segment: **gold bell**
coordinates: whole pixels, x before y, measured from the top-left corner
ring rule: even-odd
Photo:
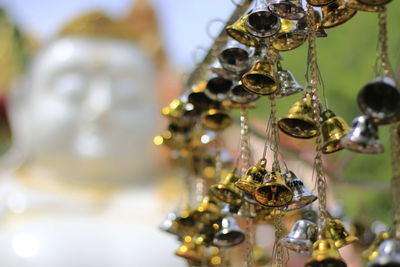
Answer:
[[[321,125],[321,132],[323,140],[322,152],[326,154],[335,152],[341,150],[343,148],[340,142],[342,138],[346,136],[349,132],[349,128],[345,121],[340,117],[336,116],[331,110],[325,110],[322,114],[323,121]]]
[[[358,238],[354,236],[350,235],[350,234],[345,228],[341,220],[337,219],[329,218],[327,222],[327,230],[332,238],[336,247],[340,248],[355,242],[358,242]]]
[[[324,6],[329,4],[335,0],[307,0],[307,3],[314,6]]]
[[[202,260],[204,256],[205,248],[204,244],[202,244],[201,240],[199,243],[196,239],[196,237],[189,236],[185,236],[183,240],[183,243],[178,249],[175,253],[177,256],[182,257],[188,260],[192,261],[196,263],[201,263]]]
[[[289,110],[288,114],[284,117],[278,121],[278,126],[280,130],[289,135],[293,137],[300,138],[310,138],[314,137],[317,133],[318,129],[316,124],[313,118],[313,111],[311,103],[311,96],[307,92],[301,100],[294,103]]]
[[[302,45],[307,39],[307,33],[304,31],[297,31],[297,27],[295,22],[290,20],[285,19],[281,19],[281,28],[279,32],[271,39],[271,43],[274,48],[279,51],[288,51],[296,48]]]
[[[234,172],[230,172],[224,179],[221,183],[217,184],[214,185],[210,187],[210,193],[212,194],[221,201],[236,206],[240,205],[242,202],[241,194],[240,190],[233,184],[239,180],[239,177],[236,176]]]
[[[236,21],[236,22],[229,26],[225,29],[227,33],[230,37],[243,44],[248,46],[252,46],[254,47],[258,46],[259,42],[259,40],[248,32],[245,26],[247,20],[248,14],[245,14]]]
[[[220,217],[220,208],[216,200],[211,197],[212,196],[206,195],[193,213],[193,216],[199,219],[200,221],[207,222],[218,220]]]
[[[185,102],[179,99],[175,99],[170,102],[170,104],[162,109],[162,114],[167,117],[170,121],[179,126],[184,127],[193,127],[196,122],[195,116],[195,112],[193,109],[193,105],[189,103],[185,103]]]
[[[321,8],[322,14],[322,24],[324,28],[331,28],[340,25],[344,23],[353,17],[357,12],[357,10],[349,8],[344,0],[336,0],[334,1],[328,5],[324,6]]]
[[[389,239],[390,235],[389,232],[383,231],[385,232],[382,232],[377,235],[372,243],[367,250],[366,250],[362,253],[362,257],[370,262],[376,259],[378,255],[378,249],[381,244],[384,240]]]
[[[268,176],[268,180],[264,184],[259,186],[256,190],[254,194],[255,200],[261,204],[268,207],[280,207],[284,206],[288,204],[292,201],[293,195],[291,189],[287,186],[283,177],[280,172],[272,171]]]
[[[225,129],[230,126],[233,122],[233,120],[231,116],[223,109],[219,107],[215,107],[208,110],[201,115],[200,120],[202,126],[206,129],[214,131],[221,131]]]
[[[368,5],[381,6],[385,5],[392,1],[393,0],[360,0],[360,2]]]
[[[373,5],[365,4],[358,0],[349,0],[346,4],[348,8],[354,9],[359,11],[374,12],[382,12],[386,9],[385,8],[384,6],[377,6]]]
[[[261,95],[268,95],[274,93],[278,89],[279,85],[279,80],[277,76],[275,68],[272,62],[264,60],[258,60],[253,66],[250,71],[244,74],[241,79],[242,85],[249,91],[256,94]]]
[[[323,28],[321,23],[321,17],[318,11],[314,10],[313,10],[312,14],[313,18],[316,28],[316,37],[327,37],[327,33],[326,32]],[[304,34],[308,34],[308,21],[309,17],[310,16],[306,15],[297,22],[296,28],[296,32],[301,32]]]
[[[347,266],[341,257],[338,250],[335,246],[334,241],[330,239],[321,239],[316,241],[313,245],[313,250],[311,259],[306,262],[305,267],[325,267],[329,266],[340,267],[345,267]]]
[[[203,80],[194,85],[191,91],[188,95],[188,102],[192,104],[194,108],[200,110],[204,110],[208,109],[213,102],[205,93],[206,85],[207,87],[207,81]]]
[[[266,164],[266,159],[261,159],[257,164],[256,166],[253,166],[248,169],[245,174],[244,177],[235,183],[235,186],[241,190],[248,194],[253,194],[256,188],[263,183],[264,177],[267,173],[266,168],[265,170]]]

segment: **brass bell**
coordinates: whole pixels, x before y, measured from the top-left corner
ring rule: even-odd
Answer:
[[[242,85],[249,91],[256,94],[261,95],[268,95],[274,93],[278,88],[279,82],[274,65],[270,61],[262,60],[258,60],[253,66],[250,71],[244,74],[241,79]]]
[[[279,30],[281,26],[279,18],[268,9],[268,2],[265,0],[255,0],[254,8],[250,11],[246,20],[245,26],[248,32],[254,36],[260,38],[265,38],[270,37],[276,34]]]
[[[305,16],[305,12],[301,4],[301,0],[274,0],[268,5],[268,9],[276,15],[281,18],[287,19],[290,20],[298,20]]]
[[[378,249],[378,254],[376,258],[370,262],[368,263],[368,267],[391,267],[400,266],[400,240],[390,238],[383,241],[380,245]]]
[[[280,130],[289,135],[293,137],[300,138],[310,138],[314,137],[317,133],[318,129],[316,124],[313,118],[313,111],[311,101],[311,97],[309,93],[306,93],[300,101],[295,102],[291,107],[287,115],[278,121],[278,126]]]
[[[224,100],[228,97],[228,93],[233,83],[232,81],[225,78],[214,73],[212,73],[206,84],[205,93],[210,99],[215,101],[220,102]]]
[[[287,237],[282,238],[280,241],[284,247],[285,247],[298,253],[305,254],[311,254],[312,248],[313,243],[316,241],[317,237],[318,227],[314,222],[304,219],[300,219],[295,223]]]
[[[300,209],[310,204],[316,200],[318,198],[313,194],[312,194],[311,190],[307,188],[303,181],[298,178],[292,171],[289,171],[289,172],[285,174],[286,184],[291,190],[293,193],[293,197],[291,203],[289,204],[285,207],[285,211],[289,211],[297,209]]]
[[[322,152],[326,154],[335,152],[341,150],[343,148],[340,142],[341,139],[348,134],[349,128],[345,121],[340,117],[336,116],[332,111],[328,109],[323,112],[321,116],[322,116],[323,121],[321,124],[321,133],[323,141],[322,148]]]
[[[208,110],[204,113],[201,115],[200,120],[202,126],[206,129],[214,131],[221,131],[225,129],[230,126],[233,122],[232,118],[225,110],[221,108],[216,107]]]
[[[159,146],[162,145],[166,145],[168,148],[173,149],[185,149],[187,144],[187,135],[189,131],[189,129],[180,127],[172,123],[170,123],[167,130],[164,131],[161,135],[155,136],[153,140],[154,144]]]
[[[357,98],[359,106],[361,110],[364,114],[369,115],[374,119],[375,123],[380,124],[386,124],[394,122],[399,120],[400,110],[400,89],[396,87],[396,82],[392,79],[388,77],[378,77],[378,78],[364,86],[360,91]]]
[[[193,213],[193,216],[201,221],[205,222],[209,222],[217,220],[221,217],[220,214],[220,208],[216,200],[211,197],[212,196],[206,195],[202,200]]]
[[[245,235],[243,231],[241,230],[233,216],[227,216],[222,219],[221,224],[221,228],[215,235],[213,240],[213,244],[220,247],[230,247],[238,245],[244,241],[245,239]]]
[[[362,253],[363,258],[369,261],[369,262],[372,261],[377,258],[378,254],[378,249],[382,242],[390,237],[390,236],[389,232],[384,231],[382,232],[381,232],[377,235],[372,243],[367,250]]]
[[[192,261],[196,263],[201,263],[202,260],[204,256],[205,248],[204,244],[200,242],[196,242],[196,237],[189,236],[185,236],[182,244],[175,253],[177,256],[182,257],[188,260]]]
[[[290,20],[285,19],[281,19],[281,26],[282,24],[280,31],[276,35],[271,38],[271,43],[272,47],[279,51],[287,51],[292,50],[302,45],[306,41],[308,36],[306,31],[297,31],[297,24]]]
[[[349,133],[345,137],[341,139],[341,145],[345,148],[352,151],[362,153],[372,154],[383,153],[384,148],[379,138],[378,133],[378,129],[376,125],[370,117],[364,115],[356,117],[353,121],[352,127]]]
[[[287,186],[283,177],[280,172],[272,171],[268,176],[268,180],[257,188],[254,194],[255,200],[261,204],[268,207],[281,207],[286,205],[290,203],[293,197],[293,194],[289,187]]]
[[[381,6],[385,5],[392,1],[393,0],[360,0],[360,2],[368,5]]]
[[[241,82],[242,81],[239,81],[232,87],[228,94],[229,97],[232,102],[239,104],[249,104],[255,101],[260,98],[260,96],[245,89]]]
[[[348,7],[359,11],[374,12],[382,12],[386,9],[385,8],[384,6],[380,6],[365,4],[358,0],[349,0],[346,4]]]
[[[241,204],[242,203],[241,192],[234,184],[239,180],[239,176],[238,178],[233,171],[227,175],[221,183],[217,184],[214,185],[210,187],[210,193],[212,194],[221,201],[237,206]]]
[[[218,59],[223,68],[229,71],[237,74],[241,74],[246,71],[250,68],[250,58],[253,54],[253,50],[235,40],[229,40],[225,46],[218,55]]]
[[[316,28],[316,37],[327,37],[327,34],[322,25],[321,18],[321,17],[318,11],[314,10],[313,10],[312,14]],[[297,22],[295,31],[304,34],[308,34],[308,16],[307,14]]]
[[[277,74],[279,78],[280,84],[281,85],[280,89],[275,92],[275,97],[278,98],[286,97],[299,92],[304,91],[304,87],[303,89],[300,84],[296,81],[292,73],[288,70],[278,70]]]
[[[207,83],[204,79],[193,86],[190,93],[188,95],[188,102],[192,104],[193,105],[195,109],[204,110],[208,109],[213,103],[215,101],[213,101],[205,94],[205,90]]]
[[[347,266],[341,257],[338,250],[335,246],[334,241],[330,239],[321,239],[316,241],[313,245],[313,250],[311,259],[309,259],[305,265],[305,267],[326,267],[330,266],[335,267],[345,267]]]
[[[185,102],[180,99],[175,99],[170,102],[170,104],[162,109],[162,114],[167,117],[170,121],[179,126],[184,127],[193,127],[196,122],[196,116],[193,105]]]
[[[307,0],[307,3],[313,6],[324,6],[329,4],[333,2],[335,0]]]
[[[266,159],[261,159],[257,164],[256,166],[253,166],[248,169],[245,174],[240,180],[235,183],[235,186],[246,193],[252,195],[257,187],[263,183],[264,177],[267,173],[267,170],[265,169],[266,165]]]
[[[331,3],[321,8],[322,14],[322,26],[325,28],[331,28],[340,25],[344,23],[353,17],[357,12],[357,10],[353,9],[350,8],[346,6],[346,2],[343,0],[336,0]]]
[[[355,242],[358,242],[358,238],[354,236],[350,235],[350,234],[345,228],[341,220],[337,219],[329,218],[327,221],[327,230],[329,233],[334,243],[337,248],[340,248]]]
[[[248,14],[244,14],[246,15],[241,16],[236,22],[229,26],[225,29],[227,34],[232,38],[237,41],[243,44],[248,46],[257,47],[259,44],[259,40],[248,32],[245,26],[248,16]]]

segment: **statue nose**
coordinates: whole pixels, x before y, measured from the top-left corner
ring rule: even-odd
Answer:
[[[83,117],[88,121],[95,121],[102,117],[106,113],[108,112],[111,106],[111,98],[112,82],[110,77],[104,76],[98,76],[92,78],[89,84],[88,93],[84,102]]]

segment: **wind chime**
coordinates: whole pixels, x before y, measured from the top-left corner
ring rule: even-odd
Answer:
[[[400,266],[400,206],[398,201],[400,194],[400,142],[400,91],[396,84],[393,72],[389,64],[387,48],[386,5],[391,0],[308,0],[304,3],[299,0],[254,0],[238,5],[204,60],[188,79],[187,88],[180,98],[172,101],[162,112],[169,120],[168,130],[153,140],[159,145],[164,144],[173,150],[172,155],[184,173],[188,194],[184,209],[176,213],[170,213],[160,229],[175,235],[182,243],[175,254],[187,260],[190,266],[231,266],[235,263],[228,256],[229,249],[244,243],[244,266],[263,266],[271,262],[273,266],[286,266],[289,251],[311,255],[305,266],[347,266],[337,250],[359,240],[349,233],[341,220],[332,216],[327,209],[327,183],[323,168],[322,155],[336,152],[344,148],[361,153],[382,153],[383,147],[378,136],[378,125],[391,124],[392,147],[394,220],[392,230],[378,234],[371,247],[362,254],[370,266]],[[346,122],[329,109],[325,97],[320,95],[321,75],[318,68],[316,38],[327,38],[326,29],[340,25],[353,17],[357,11],[377,12],[379,20],[378,54],[376,62],[376,79],[366,85],[360,90],[357,100],[363,115],[355,118],[351,130]],[[315,139],[314,178],[317,191],[317,196],[289,169],[280,152],[279,131],[294,138]],[[266,128],[266,141],[262,155],[253,155],[250,145],[249,109],[254,108],[256,100],[264,96],[269,97],[270,113]],[[283,60],[281,53],[295,49],[308,41],[307,74],[307,84],[305,89],[297,83],[291,72],[282,66]],[[224,148],[223,131],[233,124],[234,120],[229,112],[234,109],[240,109],[240,149],[235,161]],[[275,227],[275,240],[271,259],[265,254],[265,250],[257,244],[256,225],[270,223]],[[277,100],[293,94],[301,95],[283,118],[276,118]],[[290,216],[294,211],[301,216],[286,236],[282,221],[285,216]],[[271,168],[267,167],[267,152],[272,154]],[[318,199],[318,204],[315,210],[311,204]],[[245,226],[240,229],[238,221]]]

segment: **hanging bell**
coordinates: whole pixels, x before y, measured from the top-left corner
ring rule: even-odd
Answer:
[[[237,224],[236,220],[231,216],[227,216],[229,217],[224,217],[221,222],[221,228],[215,235],[213,240],[213,244],[220,247],[230,247],[238,245],[244,241],[245,239],[245,235],[243,231],[241,230]]]
[[[363,258],[369,261],[370,262],[376,259],[378,255],[378,251],[379,247],[382,243],[384,241],[390,237],[390,236],[389,232],[383,231],[385,232],[381,232],[377,235],[372,243],[367,250],[362,253]]]
[[[394,80],[388,77],[378,77],[378,78],[364,86],[360,91],[357,98],[359,106],[361,110],[364,114],[369,115],[374,119],[375,123],[380,124],[386,124],[394,122],[399,119],[400,111],[400,89],[396,87],[396,84]]]
[[[298,84],[293,75],[289,70],[278,70],[277,74],[279,78],[280,84],[281,85],[280,89],[275,92],[275,97],[278,98],[286,97],[299,92],[304,91],[304,88],[303,88]]]
[[[311,259],[306,262],[305,267],[330,267],[328,266],[337,267],[345,267],[347,266],[341,257],[338,250],[335,246],[334,241],[330,239],[321,239],[316,241],[313,245],[313,250]]]
[[[232,87],[228,94],[229,97],[232,102],[239,104],[249,104],[255,101],[260,98],[260,96],[245,89],[241,82],[242,81],[239,81]]]
[[[276,35],[271,38],[271,43],[272,47],[279,51],[287,51],[292,50],[302,45],[306,41],[308,36],[305,31],[297,31],[297,24],[290,20],[285,19],[281,19],[281,26],[282,24],[280,31]]]
[[[225,78],[214,73],[212,73],[206,84],[205,93],[210,99],[215,101],[220,102],[226,99],[228,95],[228,93],[233,83],[232,81]]]
[[[195,241],[196,237],[189,236],[185,236],[182,244],[175,253],[177,256],[182,257],[188,260],[192,261],[196,263],[201,263],[202,260],[204,256],[205,247],[204,244],[202,244],[198,242]]]
[[[322,26],[325,28],[331,28],[340,25],[344,23],[353,17],[357,12],[357,10],[353,9],[350,8],[346,6],[346,2],[343,0],[336,0],[331,3],[321,8],[322,14]]]
[[[206,195],[193,213],[193,216],[201,221],[206,223],[211,222],[217,220],[221,217],[220,214],[220,208],[216,200],[211,197],[212,196]]]
[[[358,238],[354,236],[350,235],[350,234],[345,228],[341,220],[337,219],[329,218],[327,221],[327,230],[329,233],[334,243],[337,248],[340,248],[355,242],[358,242]]]
[[[278,121],[278,126],[280,130],[289,135],[296,138],[310,138],[314,137],[317,133],[318,129],[316,124],[313,118],[313,111],[311,103],[311,97],[309,93],[306,93],[300,101],[295,102],[291,107],[287,115]]]
[[[248,169],[245,174],[244,177],[235,183],[235,186],[246,193],[252,195],[257,187],[263,183],[264,177],[267,173],[266,168],[265,170],[266,164],[266,159],[261,159],[257,164],[256,166],[253,166]]]
[[[393,0],[360,0],[360,2],[368,5],[381,6],[383,6],[387,4]]]
[[[345,121],[340,117],[336,116],[331,110],[328,109],[323,112],[321,116],[323,120],[321,124],[321,133],[323,141],[322,148],[322,152],[326,154],[335,152],[343,149],[342,144],[341,146],[340,140],[348,134],[349,128]]]
[[[378,254],[376,258],[372,261],[368,263],[368,267],[393,267],[400,266],[400,240],[392,239],[385,239],[380,245],[378,249]]]
[[[235,40],[229,40],[225,46],[218,55],[218,59],[224,69],[237,74],[241,74],[246,71],[250,68],[250,58],[253,53],[252,49],[249,48]]]
[[[249,33],[245,26],[248,16],[248,14],[245,14],[236,21],[236,22],[229,26],[225,29],[227,34],[232,38],[237,41],[247,46],[257,47],[259,44],[259,40],[255,37]]]
[[[278,88],[279,83],[275,68],[272,62],[264,60],[258,60],[253,66],[250,71],[244,74],[241,79],[242,85],[249,91],[256,94],[261,95],[268,95],[274,93]]]
[[[346,4],[348,8],[354,9],[359,11],[374,12],[384,12],[385,8],[384,6],[380,6],[365,4],[358,0],[349,0]]]
[[[301,0],[274,0],[268,5],[268,9],[273,13],[279,17],[282,18],[290,20],[298,20],[305,16],[305,12],[301,4]]]
[[[162,109],[162,114],[167,117],[170,121],[177,125],[181,127],[186,127],[190,128],[193,127],[196,122],[196,116],[193,105],[189,103],[187,103],[179,99],[175,99],[170,102],[170,104]]]
[[[248,32],[254,36],[260,38],[265,38],[270,37],[276,34],[279,30],[281,26],[279,18],[268,9],[268,2],[265,0],[255,0],[254,8],[250,11],[246,20],[245,26]]]
[[[313,6],[324,6],[329,4],[333,2],[335,0],[307,0],[307,3]]]
[[[318,228],[314,222],[304,219],[300,219],[295,223],[287,237],[282,238],[280,241],[283,245],[285,247],[298,253],[305,254],[311,254],[313,244],[316,240]]]
[[[214,185],[210,187],[210,193],[212,194],[221,201],[237,206],[241,204],[242,203],[241,192],[234,184],[240,179],[236,176],[234,172],[230,172],[224,179],[221,183],[217,184]]]
[[[216,107],[210,109],[203,113],[200,118],[200,122],[202,126],[206,129],[214,131],[221,131],[227,128],[233,123],[233,119],[232,118],[225,110],[220,107],[216,106]]]
[[[312,14],[316,28],[316,37],[322,38],[328,36],[321,23],[321,17],[318,11],[314,10],[313,9]],[[307,14],[297,22],[295,31],[304,34],[308,35],[308,16]]]
[[[300,179],[291,171],[289,171],[289,172],[285,174],[286,184],[291,190],[293,193],[293,197],[291,203],[289,204],[285,207],[285,211],[289,211],[297,209],[300,209],[310,204],[316,200],[318,198],[314,195],[313,195],[310,189],[308,189],[301,179]]]
[[[213,101],[205,94],[205,90],[207,83],[204,79],[193,86],[190,93],[188,95],[188,102],[192,104],[193,105],[195,109],[203,111],[203,110],[207,110],[213,103],[215,101]]]
[[[283,177],[280,172],[272,171],[268,176],[268,180],[257,188],[254,194],[255,200],[261,204],[268,207],[281,207],[286,205],[290,203],[293,197],[293,194],[289,187],[287,186]]]
[[[345,148],[352,151],[362,153],[372,154],[383,153],[384,148],[379,138],[378,133],[378,129],[376,125],[370,117],[364,115],[356,117],[353,121],[352,127],[350,131],[341,141],[341,145]]]

